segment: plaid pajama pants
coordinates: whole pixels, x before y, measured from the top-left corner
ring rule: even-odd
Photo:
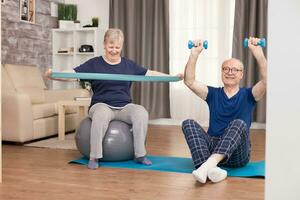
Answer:
[[[219,136],[211,136],[205,132],[201,126],[194,120],[189,119],[182,122],[182,129],[184,134],[191,153],[194,165],[196,169],[202,165],[212,154],[221,154],[226,156],[219,164],[219,166],[230,167],[241,167],[247,164],[250,160],[251,144],[248,131],[246,123],[242,120],[237,119],[232,121],[225,130],[223,135]]]

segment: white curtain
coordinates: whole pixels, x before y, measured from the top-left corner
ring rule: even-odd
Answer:
[[[180,0],[170,0],[170,74],[176,74],[184,72],[185,65],[189,57],[190,51],[187,47],[188,40],[200,39],[204,39],[208,40],[208,49],[202,52],[197,62],[196,79],[208,85],[215,86],[222,86],[220,70],[222,62],[226,59],[230,58],[232,49],[232,39],[234,19],[234,8],[235,0],[190,0],[186,1]],[[208,113],[208,108],[205,102],[195,95],[185,86],[183,82],[170,84],[171,118],[178,120],[183,120],[188,118],[197,120],[203,125],[207,125],[209,120]]]

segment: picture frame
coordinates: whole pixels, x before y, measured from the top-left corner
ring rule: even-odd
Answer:
[[[35,7],[35,0],[20,0],[20,21],[24,22],[33,23],[34,25],[35,21],[35,14],[36,16]]]

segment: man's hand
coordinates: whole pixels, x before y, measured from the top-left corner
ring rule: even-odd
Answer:
[[[193,42],[194,46],[191,50],[191,55],[193,55],[198,56],[202,51],[204,47],[203,46],[203,41],[201,40],[194,40]]]
[[[261,46],[256,44],[261,40],[258,38],[250,37],[248,41],[248,46],[252,53],[254,57],[258,60],[262,58],[263,56],[264,58],[264,54]]]

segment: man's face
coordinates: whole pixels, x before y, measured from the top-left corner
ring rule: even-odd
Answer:
[[[238,60],[234,59],[229,59],[231,60],[228,60],[223,63],[221,71],[222,71],[222,80],[224,84],[224,86],[239,86],[239,84],[241,80],[243,77],[243,70],[241,64]]]
[[[123,43],[122,41],[107,41],[109,42],[105,42],[104,45],[105,55],[108,60],[113,61],[118,61],[121,55],[121,54]]]

